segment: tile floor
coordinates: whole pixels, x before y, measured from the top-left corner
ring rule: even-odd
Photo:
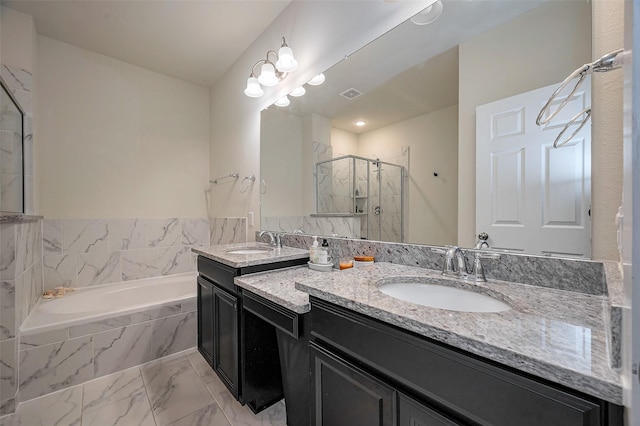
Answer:
[[[0,426],[32,426],[41,425],[70,426],[254,426],[286,426],[285,406],[283,400],[257,415],[235,400],[195,348],[181,353],[93,380],[80,385],[22,403],[15,414],[0,419]]]

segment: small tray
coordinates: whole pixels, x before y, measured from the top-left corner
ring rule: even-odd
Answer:
[[[333,268],[333,264],[332,263],[324,264],[320,264],[312,263],[310,260],[308,263],[310,269],[318,271],[326,272],[330,272]]]

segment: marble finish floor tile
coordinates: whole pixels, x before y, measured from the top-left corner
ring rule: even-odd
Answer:
[[[142,374],[147,390],[156,422],[160,426],[165,426],[189,414],[211,405],[214,401],[194,369],[186,357],[182,357],[165,362],[158,362],[142,367]]]
[[[286,412],[283,400],[257,415],[235,400],[196,349],[190,349],[179,353],[116,373],[101,377],[65,390],[49,394],[20,404],[15,414],[0,418],[0,426],[36,426],[40,425],[71,426],[235,426],[286,426]]]
[[[92,410],[84,411],[82,417],[82,426],[127,426],[131,425],[148,426],[156,426],[146,393],[139,393],[130,398],[123,399],[114,403],[102,406]]]

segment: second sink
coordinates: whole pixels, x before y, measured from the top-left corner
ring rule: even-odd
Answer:
[[[381,280],[377,283],[379,291],[394,298],[423,306],[448,310],[468,312],[501,312],[511,309],[509,305],[496,297],[476,291],[443,284],[443,280],[432,279],[427,277],[394,277]]]
[[[272,249],[264,247],[256,246],[252,247],[242,247],[240,248],[227,250],[226,253],[231,254],[243,255],[260,254],[268,253],[268,252],[272,251]]]

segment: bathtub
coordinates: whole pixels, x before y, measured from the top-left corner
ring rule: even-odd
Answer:
[[[47,299],[41,298],[21,327],[22,335],[27,335],[123,315],[169,304],[181,303],[196,297],[197,281],[197,273],[186,273],[177,275],[156,277],[90,287],[80,288],[59,299]]]
[[[46,300],[41,298],[19,329],[19,389],[20,401],[24,401],[79,384],[187,350],[195,350],[197,339],[197,310],[196,306],[197,274],[193,272],[184,274],[144,279],[79,289],[59,299]]]

